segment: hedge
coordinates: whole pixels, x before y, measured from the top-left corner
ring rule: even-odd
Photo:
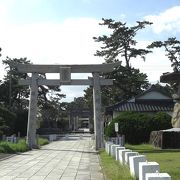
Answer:
[[[154,115],[146,114],[146,113],[126,112],[122,112],[124,113],[120,113],[118,117],[114,118],[110,124],[105,128],[105,136],[108,137],[115,137],[116,135],[114,128],[114,123],[118,123],[119,125],[119,134],[121,134],[125,135],[125,142],[128,143],[133,144],[148,143],[151,131],[166,129],[172,128],[171,122],[171,118],[168,114],[161,112],[159,112]]]

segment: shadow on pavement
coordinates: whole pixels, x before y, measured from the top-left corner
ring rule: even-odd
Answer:
[[[66,151],[70,152],[74,152],[85,153],[96,154],[99,152],[85,151],[76,150],[62,149],[50,149],[46,148],[48,149],[42,148],[44,149],[38,149],[41,150],[56,151],[63,151],[68,152]]]

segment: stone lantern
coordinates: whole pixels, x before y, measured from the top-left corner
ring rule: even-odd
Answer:
[[[177,84],[178,88],[177,93],[173,95],[173,97],[176,102],[174,106],[173,114],[172,117],[171,121],[172,125],[173,128],[169,129],[156,131],[152,131],[150,137],[150,143],[152,143],[155,147],[159,147],[162,149],[175,149],[180,148],[180,72],[173,72],[171,73],[164,73],[160,78],[160,82],[173,84]]]
[[[173,112],[172,121],[171,119],[172,127],[175,128],[180,128],[180,72],[174,72],[170,73],[167,73],[163,74],[160,78],[160,82],[167,83],[171,83],[169,84],[176,83],[178,85],[178,89],[176,94],[173,95],[173,99],[176,101]]]

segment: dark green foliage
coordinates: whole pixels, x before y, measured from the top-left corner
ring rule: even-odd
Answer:
[[[102,42],[104,46],[103,47],[102,46],[100,51],[98,50],[95,55],[98,56],[104,57],[107,63],[119,61],[120,56],[121,58],[125,60],[126,67],[128,68],[131,66],[130,63],[131,58],[135,58],[139,55],[143,60],[145,59],[145,55],[149,53],[151,51],[144,49],[139,49],[135,47],[137,43],[138,42],[134,39],[138,31],[145,28],[147,25],[151,25],[153,23],[146,21],[141,21],[143,22],[138,21],[136,22],[137,24],[133,26],[130,27],[125,23],[119,21],[115,21],[111,19],[104,19],[103,17],[102,21],[104,21],[99,25],[103,25],[108,27],[112,32],[113,33],[108,36],[105,35],[97,37],[93,37],[96,42]]]
[[[143,90],[148,88],[149,84],[147,79],[147,75],[143,73],[140,72],[139,69],[136,69],[131,67],[127,68],[128,67],[118,66],[120,67],[116,68],[113,72],[104,74],[104,77],[108,79],[114,79],[113,86],[102,88],[102,91],[104,96],[102,96],[106,106],[110,104],[113,104],[119,102],[123,100],[127,100],[143,92]]]
[[[3,63],[6,67],[4,68],[7,70],[7,74],[5,75],[4,80],[0,85],[0,94],[1,94],[0,98],[0,102],[4,104],[5,106],[9,108],[13,111],[15,112],[18,109],[27,108],[28,103],[27,99],[29,96],[29,90],[28,86],[22,86],[18,84],[18,80],[22,78],[23,79],[27,78],[28,76],[27,74],[23,73],[19,73],[14,65],[14,64],[19,63],[24,64],[28,64],[31,62],[25,58],[16,59],[18,58],[11,59],[7,57],[4,61],[3,59]]]
[[[61,120],[57,122],[57,126],[61,131],[65,131],[69,128],[69,124],[68,120],[62,118]]]
[[[14,129],[13,126],[14,128],[14,124],[16,117],[16,115],[8,110],[8,109],[1,107],[0,108],[0,139],[1,139],[3,134],[8,134],[6,135],[13,133]]]
[[[108,106],[112,104],[114,104],[123,100],[127,100],[143,92],[143,90],[147,89],[149,85],[146,74],[140,72],[139,69],[131,68],[133,67],[127,68],[128,67],[118,66],[113,72],[104,74],[102,76],[107,79],[114,79],[113,84],[113,86],[104,86],[101,88],[102,102],[102,106]],[[85,92],[84,98],[87,103],[89,107],[92,107],[93,97],[93,89],[92,87],[88,87],[84,92]]]
[[[162,112],[158,112],[158,114],[157,112],[153,118],[153,123],[155,128],[157,128],[154,130],[161,130],[165,129],[172,128],[171,119],[171,117],[167,114]]]
[[[11,112],[7,109],[2,107],[0,107],[0,117],[3,117],[1,118],[6,119],[6,122],[10,123],[11,122],[14,117],[15,119],[15,114]]]
[[[116,134],[114,130],[114,123],[117,122],[119,123],[119,133],[125,135],[125,139],[126,143],[135,144],[137,144],[149,142],[149,139],[151,131],[165,129],[171,128],[171,118],[170,116],[166,114],[161,112],[157,113],[154,115],[149,115],[144,113],[128,112],[122,112],[124,113],[120,113],[119,116],[114,119],[113,120],[106,128],[105,131],[105,135],[108,137],[112,137],[116,136]]]
[[[26,136],[27,130],[28,115],[28,111],[27,109],[23,110],[19,109],[16,113],[15,125],[14,129],[15,127],[14,132],[15,134],[19,134],[17,133],[20,132],[21,137],[24,136]]]

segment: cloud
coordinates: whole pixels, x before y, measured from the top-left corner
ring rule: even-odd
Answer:
[[[151,26],[154,32],[158,34],[165,31],[166,32],[172,32],[173,34],[177,34],[175,33],[180,32],[180,6],[175,6],[157,15],[149,15],[145,17],[145,19],[151,22],[153,22],[153,25]]]
[[[19,26],[6,26],[0,30],[1,45],[7,55],[16,57],[22,56],[26,56],[31,59],[35,63],[73,63],[71,62],[80,63],[87,63],[88,59],[84,58],[84,54],[85,55],[92,58],[90,62],[95,62],[93,54],[95,51],[96,45],[93,40],[92,37],[97,35],[98,26],[98,22],[95,20],[86,18],[88,19],[68,19],[61,23],[43,23],[31,24]]]
[[[146,57],[145,63],[141,58],[137,58],[132,60],[132,66],[140,69],[140,71],[147,74],[148,78],[148,79],[151,83],[155,83],[158,81],[160,81],[160,77],[163,73],[168,72],[172,72],[171,64],[169,59],[165,55],[165,51],[162,49],[153,49],[153,53],[149,53]],[[143,48],[147,47],[147,45],[151,44],[151,41],[138,41],[137,48]]]
[[[94,56],[94,54],[99,47],[99,44],[94,42],[92,38],[93,36],[97,36],[103,33],[103,28],[98,26],[99,21],[95,19],[87,18],[78,18],[76,19],[67,19],[60,23],[52,23],[48,22],[44,23],[29,24],[21,25],[17,26],[8,24],[4,24],[0,30],[0,45],[3,49],[2,53],[4,56],[15,57],[26,57],[34,63],[43,64],[83,64],[102,63],[102,59]]]
[[[104,33],[104,29],[98,25],[99,21],[95,19],[91,18],[69,18],[61,22],[55,23],[49,22],[45,22],[29,24],[13,24],[5,22],[2,25],[0,29],[0,46],[2,49],[2,53],[3,57],[0,59],[5,59],[6,56],[13,58],[27,57],[30,60],[35,64],[99,64],[103,62],[103,58],[95,57],[94,54],[99,47],[99,44],[94,42],[92,38],[94,36],[98,36]],[[74,88],[70,88],[71,92],[67,96],[69,100],[73,100],[72,96],[76,94],[82,95],[84,87]],[[0,65],[0,79],[2,79],[5,73],[4,71],[4,67]],[[75,78],[86,78],[90,75],[82,74],[77,74]],[[52,75],[54,74],[48,76],[48,78],[58,78],[58,75]],[[64,93],[68,88],[66,87],[62,87]]]

